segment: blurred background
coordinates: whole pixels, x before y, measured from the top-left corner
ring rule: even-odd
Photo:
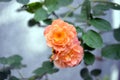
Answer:
[[[49,60],[49,55],[52,53],[50,48],[46,45],[46,42],[43,34],[44,30],[44,27],[39,27],[36,25],[33,27],[29,27],[27,23],[29,22],[27,21],[33,17],[33,15],[25,11],[17,12],[17,9],[21,7],[22,5],[18,3],[14,0],[13,0],[9,2],[0,2],[0,57],[4,57],[3,56],[7,57],[12,55],[17,54],[21,55],[23,58],[23,63],[27,65],[27,67],[20,70],[20,71],[24,77],[28,77],[32,75],[32,71],[40,66],[43,62],[44,61]],[[118,76],[118,70],[120,70],[120,61],[105,59],[102,61],[95,61],[95,63],[89,67],[90,71],[92,68],[98,68],[102,69],[102,74],[99,76],[104,77],[112,77],[111,80],[120,80],[120,79],[116,78],[117,79],[113,78],[112,73],[115,73],[115,76],[119,77]],[[81,64],[77,66],[72,68],[60,69],[59,72],[56,73],[51,75],[48,75],[49,79],[50,80],[81,80],[80,75],[80,69],[84,66],[82,62]],[[120,11],[112,11],[110,10],[106,12],[107,14],[107,15],[103,17],[107,20],[111,23],[112,23],[113,28],[118,28],[120,24]],[[102,38],[104,39],[104,43],[116,43],[116,41],[113,37],[113,33],[111,32],[106,33],[102,34]],[[75,1],[71,4],[74,6],[78,5],[83,1],[79,0],[73,0]],[[92,52],[97,56],[100,56],[101,51],[102,50],[98,49]],[[56,13],[60,14],[62,11],[66,11],[65,8],[61,8],[60,10],[56,11]],[[20,77],[18,73],[15,70],[11,72],[13,74],[19,77]],[[120,4],[120,0],[114,0],[114,2],[116,2]],[[29,0],[32,2],[38,1],[40,0]],[[0,66],[1,68],[1,64]],[[76,12],[77,14],[77,11]]]

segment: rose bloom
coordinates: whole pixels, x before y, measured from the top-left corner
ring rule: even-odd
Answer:
[[[74,38],[78,37],[77,36],[77,33],[75,27],[72,25],[67,23],[60,19],[56,19],[58,20],[54,20],[51,25],[47,26],[45,29],[44,33],[47,43],[48,46],[51,47],[56,50],[60,52],[60,51],[64,51],[67,47],[73,43]]]
[[[52,59],[54,63],[57,67],[62,68],[73,67],[79,64],[83,58],[83,48],[79,45],[75,44],[77,45],[73,45],[75,46],[71,49],[69,51],[68,49],[66,53],[66,51],[64,52],[65,51],[59,52],[54,50],[53,53],[52,57],[51,55],[51,61]]]

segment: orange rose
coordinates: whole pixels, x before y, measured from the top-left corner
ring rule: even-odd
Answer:
[[[58,51],[62,51],[66,49],[69,45],[71,45],[75,37],[76,39],[77,35],[76,30],[74,26],[69,24],[65,22],[60,19],[56,19],[58,20],[54,20],[52,23],[52,24],[45,28],[44,34],[46,39],[47,43],[48,46],[53,48],[54,49]]]
[[[78,65],[81,61],[83,57],[83,48],[79,45],[75,44],[77,45],[73,45],[75,46],[71,49],[69,51],[68,49],[66,53],[66,50],[65,52],[63,51],[59,53],[60,52],[54,51],[52,57],[51,55],[51,60],[53,60],[55,65],[60,68],[74,67],[74,66]]]

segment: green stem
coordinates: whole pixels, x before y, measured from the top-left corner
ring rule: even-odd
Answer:
[[[66,14],[63,19],[64,19],[69,16],[72,12],[76,10],[83,5],[81,4],[79,4],[78,7],[74,8],[70,6],[68,7],[72,10],[67,13]]]
[[[23,80],[25,78],[23,76],[19,70],[17,70],[18,73]]]

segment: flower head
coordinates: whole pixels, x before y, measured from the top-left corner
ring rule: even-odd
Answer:
[[[83,48],[81,46],[77,45],[75,45],[72,49],[65,51],[58,53],[60,52],[54,51],[54,52],[52,56],[51,55],[51,60],[53,60],[55,65],[60,68],[74,67],[74,66],[78,65],[81,61],[83,57]]]
[[[65,22],[60,19],[56,19],[58,20],[54,20],[52,23],[52,24],[45,28],[44,34],[47,42],[48,46],[54,48],[55,50],[62,51],[66,49],[66,47],[72,43],[74,38],[77,37],[76,28],[75,30],[74,26],[69,24]]]

